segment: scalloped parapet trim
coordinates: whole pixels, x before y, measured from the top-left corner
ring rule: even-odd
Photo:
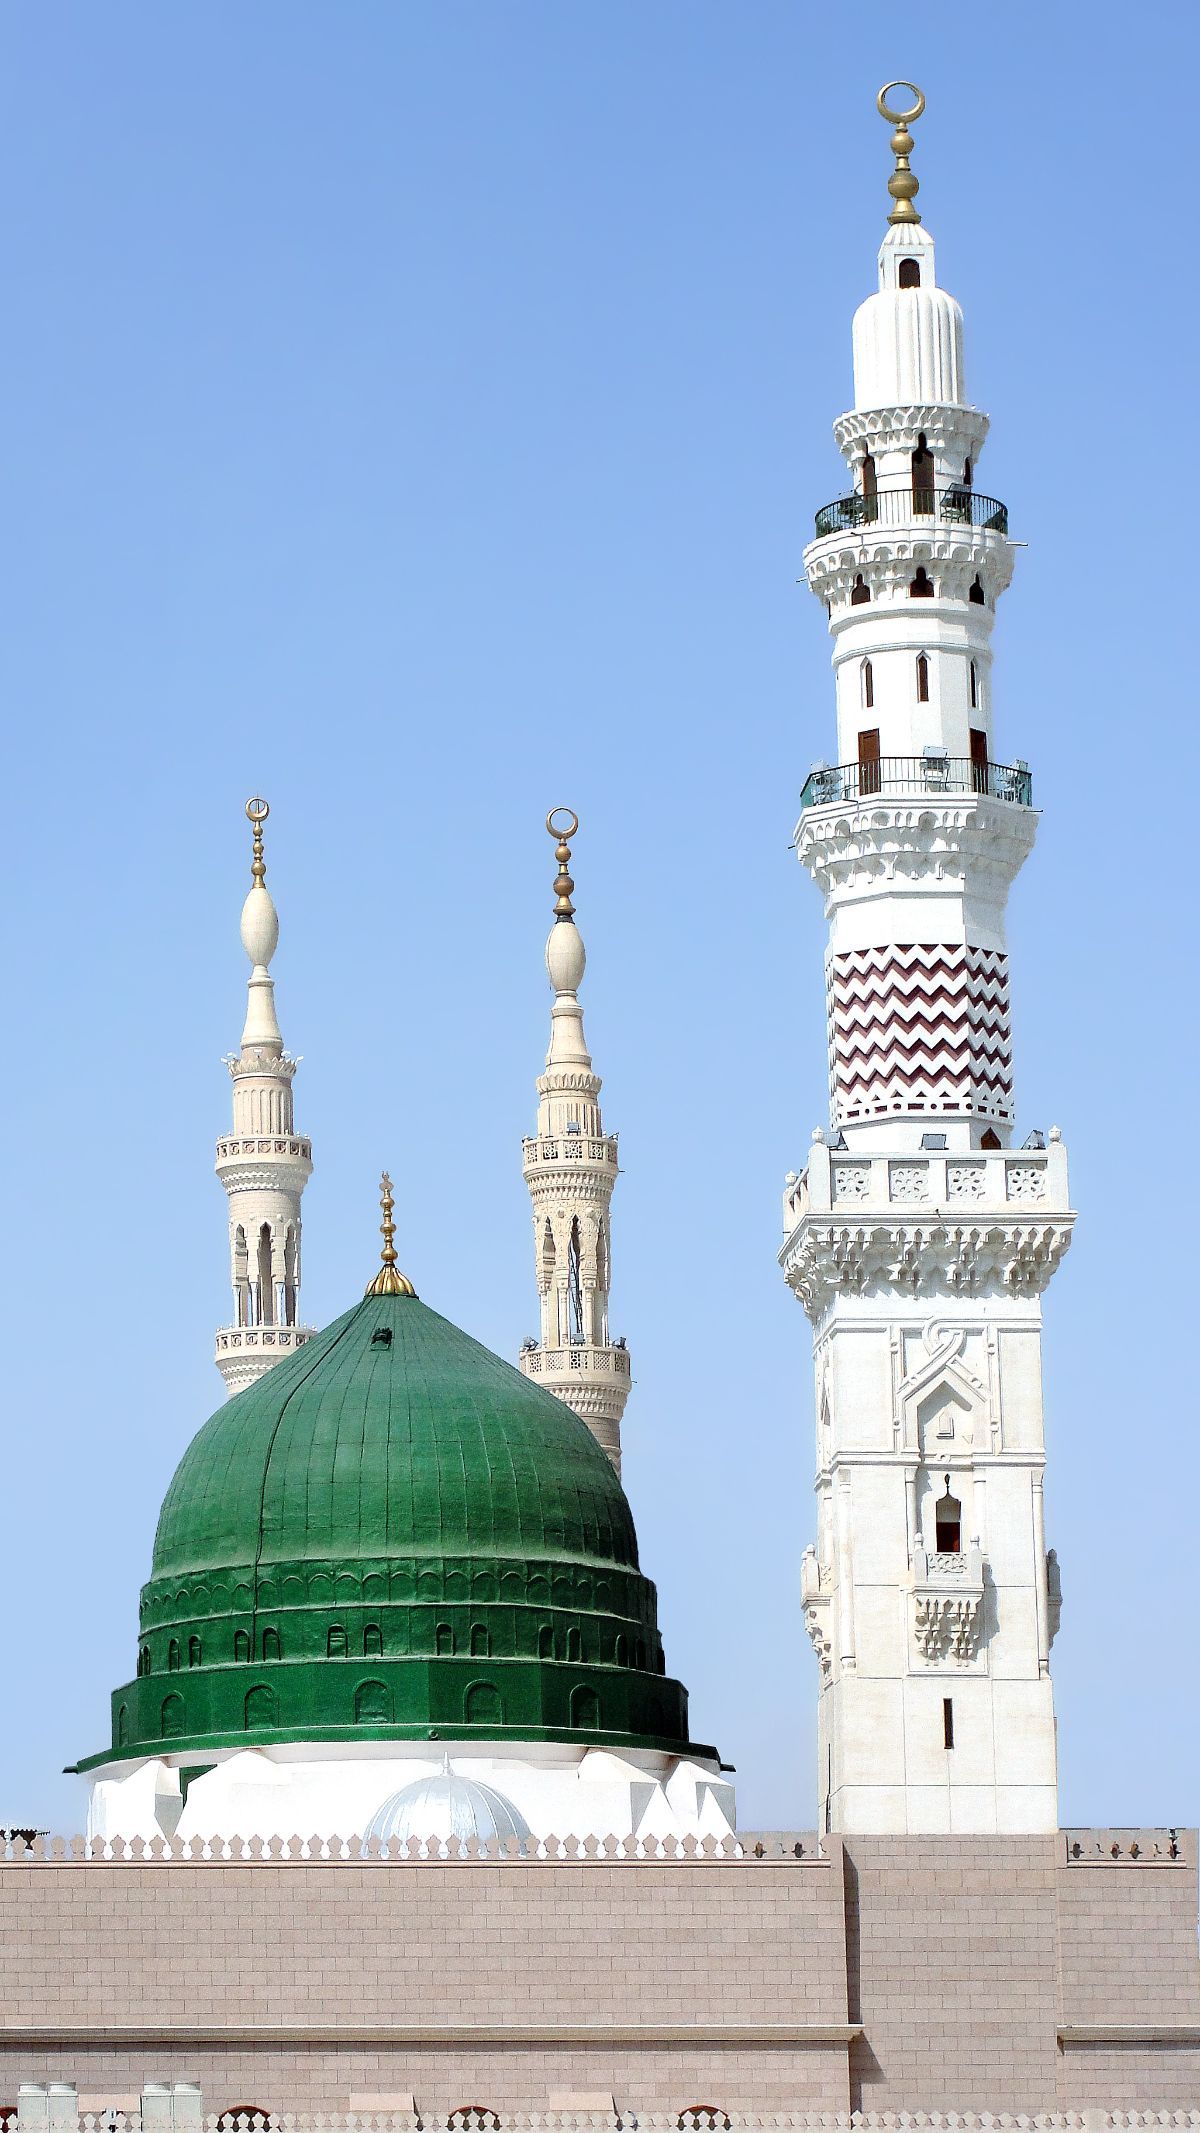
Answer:
[[[1142,2133],[1142,2129],[1200,2128],[1200,2110],[1071,2111],[1038,2113],[904,2112],[805,2113],[793,2112],[743,2114],[707,2108],[679,2113],[572,2111],[500,2114],[485,2108],[461,2108],[449,2114],[394,2112],[331,2114],[206,2114],[186,2120],[199,2133],[875,2133],[875,2129],[896,2129],[896,2133]],[[50,2121],[54,2133],[142,2133],[143,2117],[137,2112],[104,2111],[61,2116],[56,2110]]]

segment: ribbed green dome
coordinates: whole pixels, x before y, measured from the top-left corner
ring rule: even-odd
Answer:
[[[142,1593],[138,1677],[113,1695],[113,1746],[90,1764],[164,1748],[173,1753],[262,1741],[508,1737],[684,1749],[687,1745],[686,1692],[664,1674],[653,1585],[639,1574],[633,1517],[610,1460],[570,1409],[410,1295],[372,1295],[221,1408],[193,1439],[170,1485],[159,1520],[150,1581]]]

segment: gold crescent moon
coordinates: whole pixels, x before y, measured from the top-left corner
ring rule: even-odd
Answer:
[[[248,819],[257,826],[267,819],[269,812],[269,805],[262,797],[255,796],[246,801],[245,812]]]
[[[546,818],[546,829],[557,840],[568,840],[577,834],[579,827],[579,817],[570,807],[560,806],[551,809]],[[570,817],[569,826],[562,828],[556,827],[555,816],[564,814]]]
[[[878,92],[877,107],[882,117],[891,124],[898,126],[908,124],[920,118],[926,108],[926,98],[917,85],[908,81],[898,80],[886,83]],[[903,88],[911,92],[916,101],[910,110],[902,112],[890,108],[886,101],[890,91],[897,88]]]

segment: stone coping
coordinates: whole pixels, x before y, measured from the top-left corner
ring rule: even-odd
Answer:
[[[184,2111],[175,2122],[199,2133],[317,2133],[615,2133],[734,2133],[892,2133],[1050,2133],[1149,2133],[1149,2129],[1200,2129],[1200,2110],[1058,2111],[1041,2113],[977,2112],[727,2113],[719,2107],[695,2105],[677,2114],[591,2111],[499,2114],[480,2106],[464,2106],[447,2115],[400,2111],[338,2115],[272,2114],[265,2118]],[[30,2086],[20,2100],[35,2105],[26,2122],[50,2126],[55,2133],[150,2133],[150,2128],[170,2124],[161,2107],[199,2102],[199,2097],[167,2093],[144,2097],[145,2112],[101,2111],[77,2114],[63,2109],[72,2092],[60,2086]]]

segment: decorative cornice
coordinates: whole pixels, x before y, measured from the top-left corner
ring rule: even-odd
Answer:
[[[980,794],[941,797],[925,794],[909,798],[884,796],[805,809],[795,829],[795,852],[828,901],[837,893],[895,881],[909,887],[923,880],[939,890],[949,881],[965,885],[968,875],[975,890],[986,884],[993,896],[1004,895],[1033,847],[1038,820],[1036,811]]]
[[[953,615],[968,598],[973,579],[978,576],[991,606],[1011,581],[1016,553],[1006,535],[980,527],[948,526],[915,518],[909,526],[876,525],[834,532],[810,543],[803,552],[804,576],[816,596],[835,608],[848,607],[857,577],[861,574],[872,592],[872,607],[892,601],[909,605],[909,588],[917,565],[925,565],[935,585],[935,596],[914,604],[927,617],[944,618],[951,602]],[[852,619],[860,622],[870,610],[855,606]]]
[[[251,1077],[267,1077],[291,1083],[301,1061],[284,1051],[276,1052],[254,1047],[237,1055],[230,1055],[223,1062],[234,1080]]]
[[[944,404],[898,404],[877,409],[846,411],[833,424],[833,435],[840,451],[849,458],[855,445],[863,444],[874,450],[891,445],[898,449],[912,450],[920,433],[925,435],[928,448],[937,455],[956,453],[961,446],[967,448],[965,455],[977,460],[990,427],[989,417],[977,408]]]
[[[1038,1295],[1045,1289],[1069,1248],[1074,1216],[1067,1214],[956,1222],[942,1209],[900,1223],[868,1214],[857,1220],[825,1216],[805,1216],[784,1245],[779,1258],[786,1279],[815,1324],[839,1295],[868,1296],[899,1290],[908,1298],[937,1296]]]

